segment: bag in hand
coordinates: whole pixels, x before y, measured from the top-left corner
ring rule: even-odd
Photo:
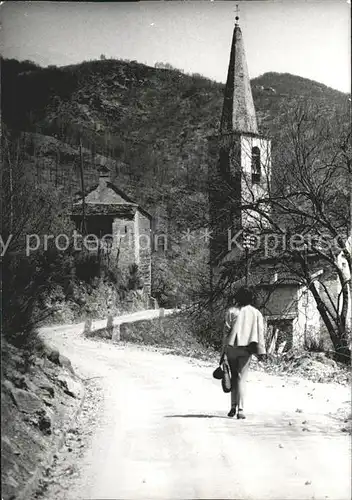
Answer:
[[[224,372],[220,364],[219,367],[214,370],[213,375],[214,378],[218,380],[222,380],[223,376],[224,376]]]
[[[221,381],[223,392],[227,393],[231,392],[232,386],[231,376],[230,367],[228,363],[228,362],[226,355],[222,364],[223,376]]]
[[[221,361],[220,365],[213,373],[213,377],[221,381],[222,388],[225,393],[227,393],[231,391],[232,386],[231,381],[230,368],[226,356],[224,356]]]

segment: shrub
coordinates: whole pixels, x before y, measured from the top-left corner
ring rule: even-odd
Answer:
[[[211,355],[216,355],[211,346],[203,343],[201,339],[192,329],[192,321],[188,313],[186,312],[172,316],[123,325],[121,332],[123,340],[135,343],[154,346],[171,349],[172,353],[199,358],[207,358]]]
[[[73,229],[65,210],[58,210],[62,203],[58,195],[51,189],[37,186],[27,174],[24,159],[24,136],[11,134],[5,129],[3,140],[3,155],[1,196],[2,204],[2,235],[5,241],[11,236],[9,247],[2,259],[2,304],[3,312],[2,323],[4,334],[9,341],[30,348],[29,344],[35,334],[35,326],[43,320],[49,313],[45,308],[35,308],[39,304],[56,283],[65,284],[70,272],[70,264],[67,255],[57,249],[51,242],[46,249],[44,235],[50,235],[54,237],[64,232],[68,237]],[[36,235],[39,241],[38,248],[28,252],[25,245],[27,235]]]
[[[75,275],[77,279],[83,281],[87,283],[91,283],[94,278],[100,277],[100,272],[101,266],[98,257],[94,254],[87,251],[82,250],[79,254],[76,255],[75,262]]]
[[[325,352],[328,348],[331,343],[327,342],[327,340],[321,335],[306,335],[305,338],[304,345],[304,349],[310,352]]]
[[[143,287],[142,278],[137,264],[133,264],[129,266],[128,272],[128,276],[127,280],[128,280],[127,284],[128,290],[137,290],[142,288]]]

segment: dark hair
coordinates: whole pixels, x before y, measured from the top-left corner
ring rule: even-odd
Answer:
[[[235,303],[239,306],[241,307],[243,306],[250,305],[254,306],[256,301],[256,295],[255,290],[253,287],[243,286],[236,291],[234,298]]]

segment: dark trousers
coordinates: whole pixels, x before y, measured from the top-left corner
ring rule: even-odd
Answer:
[[[250,362],[251,354],[243,347],[236,347],[228,346],[226,351],[231,373],[232,384],[231,399],[231,406],[233,407],[238,406],[239,409],[243,409],[245,393],[245,389]]]

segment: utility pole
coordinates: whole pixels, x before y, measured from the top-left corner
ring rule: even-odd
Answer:
[[[246,286],[248,285],[249,271],[249,248],[246,244],[245,249],[245,282]]]
[[[10,224],[9,222],[10,234],[11,234],[13,230],[13,221],[14,217],[13,202],[13,165],[10,152],[9,150],[10,146],[8,144],[9,162],[9,179],[10,199]]]
[[[60,154],[58,146],[57,145],[56,153],[55,170],[55,186],[57,189],[58,185],[58,176],[59,162]]]
[[[80,146],[79,144],[80,160],[79,164],[80,170],[81,183],[82,197],[82,225],[81,230],[84,235],[86,232],[86,213],[85,194],[84,173],[83,155],[82,150],[82,140],[80,136]]]

